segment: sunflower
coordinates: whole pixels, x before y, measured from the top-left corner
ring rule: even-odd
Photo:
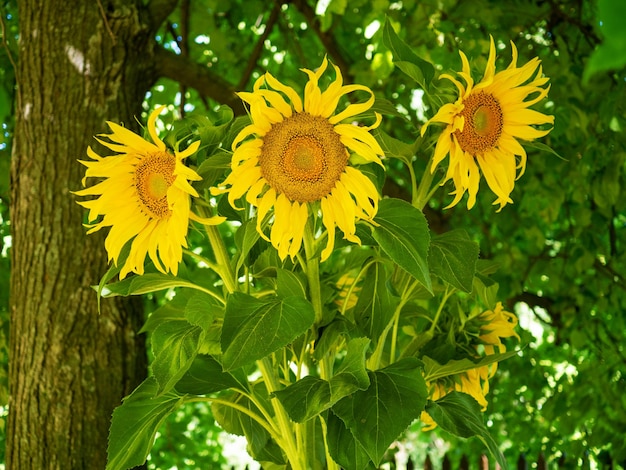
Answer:
[[[513,200],[509,197],[516,181],[525,171],[527,155],[519,140],[531,141],[547,134],[552,128],[541,130],[532,126],[553,123],[555,118],[528,108],[547,96],[550,87],[546,85],[549,79],[543,76],[539,58],[534,58],[521,67],[517,67],[517,49],[512,42],[512,61],[506,70],[495,73],[495,45],[491,37],[489,56],[483,79],[475,85],[471,76],[469,63],[464,53],[460,51],[463,69],[458,75],[465,81],[466,85],[446,73],[440,76],[449,80],[458,88],[459,96],[456,102],[443,105],[438,111],[421,129],[422,136],[432,122],[445,123],[446,127],[438,138],[432,162],[431,173],[449,153],[449,165],[444,183],[452,178],[455,186],[453,202],[447,208],[457,205],[466,191],[469,195],[467,206],[470,210],[475,205],[481,172],[497,198],[494,203],[500,205],[498,211]]]
[[[497,362],[469,370],[433,383],[429,384],[430,390],[429,399],[434,401],[453,391],[459,391],[470,395],[475,399],[484,411],[488,404],[485,398],[489,391],[489,381],[494,375],[497,369]],[[506,352],[506,348],[500,338],[514,337],[520,339],[515,330],[518,323],[517,317],[512,313],[503,310],[502,303],[498,302],[493,310],[488,310],[477,316],[477,321],[481,322],[479,337],[479,342],[483,345],[485,354],[490,355]],[[423,411],[420,418],[423,424],[423,430],[430,430],[436,427],[436,423],[432,419],[428,413]]]
[[[183,152],[169,152],[156,133],[155,123],[164,106],[151,113],[148,120],[148,130],[153,143],[149,142],[122,126],[107,122],[113,133],[101,135],[109,140],[95,139],[118,154],[102,158],[89,146],[86,153],[94,161],[79,161],[87,167],[82,183],[84,187],[88,177],[102,178],[99,183],[74,193],[79,196],[99,196],[94,199],[77,203],[89,210],[88,218],[91,223],[102,216],[100,221],[86,225],[89,229],[88,234],[106,227],[111,227],[104,244],[109,258],[117,265],[122,248],[132,239],[129,254],[118,275],[122,280],[130,271],[143,275],[145,256],[149,256],[158,270],[164,273],[171,271],[175,276],[182,257],[182,248],[187,247],[186,236],[190,217],[207,224],[216,224],[224,219],[219,217],[201,219],[190,212],[190,195],[197,197],[197,192],[188,182],[201,179],[197,173],[183,164],[182,160],[197,151],[200,142],[194,142]]]
[[[295,256],[301,248],[306,224],[310,214],[321,214],[328,240],[320,259],[325,260],[333,250],[336,226],[342,231],[345,239],[359,244],[355,224],[360,219],[371,221],[377,213],[379,196],[376,188],[370,179],[350,164],[351,153],[361,161],[381,164],[382,149],[369,132],[380,124],[381,117],[377,112],[375,122],[369,126],[358,126],[351,123],[358,115],[370,109],[374,102],[374,95],[370,89],[361,85],[344,85],[339,67],[333,65],[336,79],[322,92],[318,83],[328,64],[326,57],[317,71],[302,69],[308,76],[302,100],[294,89],[283,84],[267,72],[255,82],[252,92],[242,92],[237,95],[248,105],[252,122],[239,133],[233,142],[232,171],[220,186],[212,189],[213,195],[227,193],[231,206],[236,207],[236,200],[244,196],[248,203],[257,208],[257,231],[276,248],[281,259]],[[341,97],[358,89],[371,95],[365,102],[349,105],[339,113],[335,112]],[[262,223],[268,215],[273,218],[269,237],[263,232]]]

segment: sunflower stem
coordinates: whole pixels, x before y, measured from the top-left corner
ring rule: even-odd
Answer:
[[[216,260],[216,271],[220,276],[228,292],[233,294],[237,289],[237,284],[228,253],[222,239],[217,226],[211,225],[205,225],[205,229]]]
[[[284,450],[293,470],[305,470],[306,466],[301,462],[301,458],[305,457],[298,449],[295,433],[290,420],[278,398],[274,397],[270,399],[276,417],[282,440]],[[279,381],[272,363],[269,356],[257,361],[257,364],[265,382],[268,393],[271,397],[271,393],[280,389]]]
[[[323,315],[321,296],[320,275],[319,266],[319,257],[315,255],[316,250],[316,246],[310,219],[306,225],[303,238],[306,262],[306,272],[307,280],[309,285],[310,299],[314,309],[315,315],[315,324],[320,325],[322,321]]]
[[[432,162],[432,158],[428,163],[423,174],[416,191],[414,192],[412,200],[412,205],[422,211],[433,193],[430,188],[434,177],[434,172],[430,168]],[[412,167],[409,171],[413,172]]]

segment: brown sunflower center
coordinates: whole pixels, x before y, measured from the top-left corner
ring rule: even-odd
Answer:
[[[333,125],[325,118],[304,113],[296,113],[281,122],[274,124],[264,137],[259,160],[262,175],[276,192],[285,194],[289,200],[303,203],[319,200],[331,192],[346,166],[348,159],[348,153]]]
[[[495,147],[502,132],[503,126],[503,118],[502,109],[499,102],[493,95],[482,92],[472,94],[463,100],[464,108],[461,114],[465,119],[463,131],[454,131],[460,146],[463,150],[473,155],[481,153]]]
[[[176,179],[174,173],[176,161],[174,156],[166,152],[161,152],[148,155],[142,159],[135,169],[135,184],[138,194],[140,200],[148,214],[156,218],[162,218],[170,214],[167,198],[167,191]]]

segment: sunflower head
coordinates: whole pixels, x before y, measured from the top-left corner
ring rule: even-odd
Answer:
[[[539,58],[534,58],[522,66],[517,67],[517,49],[512,42],[512,61],[506,69],[496,73],[495,62],[496,58],[494,41],[491,37],[489,56],[483,78],[480,82],[474,83],[467,57],[461,51],[462,71],[457,74],[463,82],[445,73],[441,77],[450,80],[458,90],[458,98],[456,102],[443,105],[438,111],[422,128],[422,136],[431,123],[436,122],[446,124],[436,143],[431,169],[432,172],[449,154],[449,164],[444,182],[452,180],[456,189],[451,193],[456,197],[448,207],[456,205],[467,191],[468,195],[468,210],[475,205],[481,174],[497,197],[494,203],[499,205],[499,210],[512,201],[510,196],[516,180],[525,170],[527,155],[520,141],[530,141],[546,135],[551,129],[541,129],[534,127],[555,122],[553,116],[543,114],[529,108],[546,97],[549,89],[548,78],[543,76]]]
[[[382,149],[369,131],[379,125],[381,118],[377,112],[374,124],[361,127],[354,122],[360,114],[370,109],[375,100],[371,89],[361,85],[344,85],[340,69],[333,65],[336,77],[323,92],[318,82],[328,68],[326,57],[317,71],[302,69],[308,78],[302,98],[294,89],[281,83],[269,73],[262,75],[255,83],[252,92],[242,92],[238,95],[248,105],[251,123],[238,134],[233,143],[232,171],[222,184],[212,190],[213,194],[228,193],[228,200],[233,207],[237,207],[237,200],[245,195],[245,200],[256,208],[257,230],[263,238],[271,242],[283,260],[287,255],[294,257],[301,248],[305,227],[310,215],[320,215],[328,238],[326,247],[322,252],[322,261],[329,256],[334,246],[335,228],[339,227],[346,239],[359,244],[355,224],[359,219],[372,220],[377,212],[379,196],[376,187],[369,179],[351,164],[351,155],[358,155],[361,160],[381,164]],[[349,105],[337,113],[337,108],[342,97],[355,91],[366,91],[370,96],[365,102]],[[261,227],[266,217],[272,221],[269,237]]]
[[[112,132],[96,138],[102,145],[114,151],[116,155],[101,157],[89,146],[87,153],[91,160],[80,162],[87,167],[83,181],[85,187],[88,178],[98,178],[100,182],[74,193],[79,196],[97,196],[89,200],[77,202],[89,210],[89,233],[111,227],[104,243],[109,257],[116,265],[124,245],[132,240],[128,257],[121,268],[119,276],[122,280],[130,271],[143,275],[146,255],[151,259],[159,271],[176,273],[182,257],[182,248],[187,246],[186,237],[190,215],[190,196],[199,196],[189,182],[200,179],[197,173],[183,164],[182,160],[197,151],[200,142],[195,142],[182,152],[170,152],[156,133],[156,119],[165,106],[161,106],[151,113],[147,126],[152,142],[112,122],[107,122]],[[222,218],[202,219],[203,223],[220,223]]]

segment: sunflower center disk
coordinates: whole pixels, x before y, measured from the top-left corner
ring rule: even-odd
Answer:
[[[344,170],[348,159],[348,154],[333,126],[325,118],[304,113],[297,113],[281,122],[274,124],[264,137],[259,162],[262,174],[272,188],[288,197],[289,200],[304,203],[319,200],[330,193]]]
[[[503,126],[503,116],[501,107],[498,101],[493,95],[482,92],[468,96],[464,101],[464,108],[461,114],[465,119],[465,123],[463,131],[456,131],[455,134],[460,145],[463,150],[473,155],[485,152],[495,147],[502,132]]]
[[[164,152],[145,156],[135,169],[135,184],[139,198],[148,214],[156,218],[162,218],[168,215],[170,211],[167,199],[167,191],[176,178],[174,174],[175,164],[175,157],[170,154]]]

